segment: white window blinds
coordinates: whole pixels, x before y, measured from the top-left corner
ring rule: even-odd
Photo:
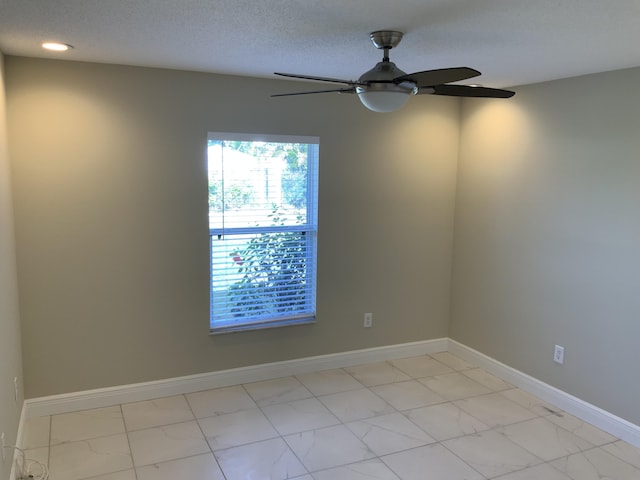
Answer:
[[[209,211],[211,278],[210,326],[213,333],[313,321],[315,317],[316,273],[318,157],[319,142],[316,137],[283,137],[213,133],[209,135],[208,150]]]

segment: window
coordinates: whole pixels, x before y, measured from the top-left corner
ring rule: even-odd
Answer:
[[[210,236],[210,329],[212,333],[219,333],[313,322],[315,317],[317,228],[317,199],[319,139],[315,137],[272,136],[219,133],[209,133],[208,141],[209,228]]]

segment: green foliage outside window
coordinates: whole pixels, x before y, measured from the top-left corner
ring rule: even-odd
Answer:
[[[252,238],[244,250],[231,254],[231,260],[235,263],[242,278],[230,287],[228,292],[230,299],[234,305],[232,312],[251,312],[257,314],[275,314],[294,313],[305,306],[304,288],[306,284],[306,241],[304,232],[275,232],[271,233],[262,233]],[[274,205],[270,216],[273,226],[284,226],[279,208]]]

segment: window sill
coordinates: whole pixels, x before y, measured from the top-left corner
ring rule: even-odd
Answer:
[[[293,326],[315,324],[316,322],[315,316],[311,316],[309,317],[259,322],[255,323],[233,324],[210,328],[209,335],[216,335],[248,331],[260,330]]]

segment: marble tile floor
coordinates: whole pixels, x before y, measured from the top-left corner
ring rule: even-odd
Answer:
[[[27,456],[48,465],[51,480],[280,480],[284,479],[313,480],[640,480],[640,450],[516,388],[447,352],[294,376],[188,394],[28,420],[23,437]]]

